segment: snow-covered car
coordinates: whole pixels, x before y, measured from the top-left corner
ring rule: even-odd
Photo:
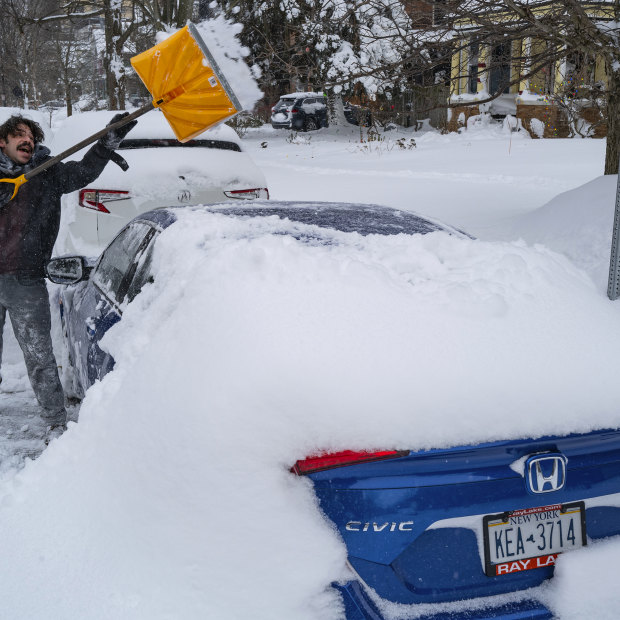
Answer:
[[[59,109],[65,107],[66,103],[64,101],[60,100],[51,100],[43,103],[39,108],[40,109]]]
[[[273,128],[283,128],[306,131],[316,130],[329,125],[327,113],[327,101],[323,93],[304,92],[289,94],[281,97],[272,109],[271,124]],[[350,124],[369,126],[371,121],[370,110],[344,101],[343,108],[345,118]]]
[[[279,462],[278,476],[296,475],[310,482],[322,515],[347,549],[347,577],[332,586],[340,591],[346,620],[384,620],[388,618],[463,619],[501,618],[515,620],[552,618],[552,614],[531,590],[552,576],[558,554],[580,549],[592,541],[620,534],[620,430],[592,430],[587,423],[554,413],[562,426],[549,426],[543,416],[533,416],[501,396],[510,387],[489,370],[486,377],[465,373],[476,385],[453,384],[442,375],[453,357],[462,362],[455,342],[464,338],[470,365],[479,353],[480,339],[465,337],[481,272],[466,267],[488,257],[460,231],[410,213],[382,207],[350,204],[256,202],[242,205],[159,209],[141,215],[125,227],[96,261],[80,256],[55,258],[48,266],[48,276],[60,286],[59,307],[69,358],[79,388],[84,391],[113,368],[114,361],[102,339],[119,320],[158,332],[161,324],[149,315],[149,303],[158,305],[160,319],[192,289],[194,279],[208,271],[200,285],[207,297],[221,300],[208,310],[203,302],[185,309],[166,329],[177,336],[182,327],[199,346],[173,361],[182,368],[185,390],[193,384],[208,404],[198,415],[210,436],[223,420],[208,418],[208,408],[221,403],[236,425],[236,408],[228,409],[231,393],[219,393],[209,401],[208,374],[218,367],[244,397],[239,401],[280,443],[288,437],[269,415],[281,403],[285,418],[301,407],[299,434],[320,432],[303,418],[317,416],[327,428],[324,448]],[[382,443],[386,428],[400,420],[411,436],[426,432],[426,449],[377,444],[373,450],[359,450],[358,420],[373,430],[374,443]],[[316,280],[321,298],[309,309],[293,304],[256,340],[264,345],[249,352],[246,338],[261,329],[256,316],[271,316],[291,299],[302,295]],[[484,321],[494,367],[510,354],[496,348],[502,341],[496,324],[508,313],[494,295]],[[153,379],[135,358],[137,344],[126,353],[119,341],[116,345],[140,390],[151,390]],[[185,421],[183,407],[197,408],[183,393],[167,396],[166,424]],[[424,421],[437,401],[456,410],[451,420],[457,431]],[[560,396],[550,389],[556,368],[547,379],[536,377],[536,398],[549,411]],[[270,532],[243,525],[246,545],[257,536],[278,540],[286,519],[269,520]],[[262,291],[271,284],[257,306],[246,307],[239,282]],[[325,357],[290,359],[296,349],[311,357],[325,340],[333,357],[324,376]],[[491,266],[492,274],[526,265],[515,252]],[[453,440],[486,424],[491,430],[478,429],[488,440],[459,447]],[[427,297],[436,298],[429,313],[420,326],[410,313]],[[238,389],[239,366],[249,365],[240,376],[255,377],[254,389]],[[480,417],[469,402],[488,392],[482,399],[491,417]],[[421,364],[409,368],[405,352],[422,347]],[[470,312],[461,323],[449,320],[454,304]],[[517,278],[515,288],[524,287],[524,299],[530,299],[531,278]],[[273,369],[264,352],[283,359],[273,385]],[[224,325],[224,316],[236,316],[235,302],[250,312]],[[527,355],[532,355],[526,328],[517,336]],[[386,340],[392,337],[404,346],[397,360]],[[420,289],[411,306],[398,306],[401,293],[407,296]],[[269,280],[259,267],[271,258],[275,276]],[[297,539],[312,535],[296,523],[289,524]],[[381,365],[387,365],[383,377],[397,375],[393,383],[377,381]],[[183,265],[183,279],[170,269],[175,260]],[[369,286],[378,293],[376,306],[364,291]],[[428,437],[443,445],[449,429],[452,447],[432,445]],[[300,500],[305,513],[316,509],[312,501]],[[257,491],[245,481],[241,493],[250,491],[256,503]],[[344,358],[332,339],[351,349]],[[421,390],[415,373],[434,388]],[[338,295],[352,280],[351,297]],[[230,270],[236,267],[245,279],[235,281]],[[384,247],[386,263],[373,261]],[[168,356],[166,346],[156,346],[157,355]],[[553,321],[543,320],[541,330],[551,330]],[[299,269],[307,258],[314,271]],[[148,403],[139,414],[149,421]],[[201,459],[219,458],[197,450]],[[218,345],[214,359],[204,354]],[[235,563],[245,547],[235,548]],[[445,260],[454,260],[454,269],[447,269]],[[273,290],[285,290],[276,302]],[[544,434],[551,427],[564,432]],[[308,342],[301,343],[310,324]],[[291,339],[278,337],[287,329]],[[343,450],[343,437],[352,445]]]
[[[160,232],[175,223],[184,207],[170,208],[151,210],[139,216],[122,229],[99,257],[63,257],[52,260],[47,268],[51,281],[62,284],[77,284],[63,289],[59,297],[59,306],[69,363],[72,369],[75,393],[80,397],[96,381],[102,378],[115,364],[106,352],[99,347],[99,342],[109,328],[122,317],[122,307],[132,300],[151,277],[149,270],[150,257]],[[332,206],[328,203],[298,203],[257,201],[235,206],[223,204],[201,207],[210,212],[233,218],[251,217],[262,218],[276,216],[297,222],[314,225],[325,229],[325,238],[317,237],[321,243],[329,243],[329,230],[356,232],[367,235],[373,233],[385,235],[426,233],[442,229],[461,236],[465,234],[444,224],[435,223],[411,213],[388,208],[359,205]]]
[[[61,229],[60,243],[69,251],[101,251],[114,237],[122,227],[137,215],[148,210],[172,204],[195,205],[269,197],[265,176],[243,149],[241,142],[235,131],[226,125],[220,125],[185,143],[179,143],[161,111],[155,110],[140,118],[137,126],[130,132],[117,151],[130,165],[126,173],[111,161],[96,181],[74,193],[63,196],[63,221],[68,224]],[[60,153],[106,125],[115,113],[107,111],[79,113],[65,120],[56,130],[51,149],[54,154]],[[73,160],[81,158],[85,150],[72,155]]]
[[[372,114],[369,108],[359,105],[353,104],[349,102],[344,102],[344,114],[347,121],[354,125],[361,125],[368,128],[372,123]]]
[[[281,97],[272,109],[271,122],[273,128],[285,128],[304,131],[313,131],[328,126],[326,99],[322,93],[303,92],[289,94]]]

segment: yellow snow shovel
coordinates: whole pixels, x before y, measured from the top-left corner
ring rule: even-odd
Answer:
[[[14,183],[13,199],[21,185],[43,171],[95,141],[109,132],[130,122],[155,108],[160,108],[180,142],[186,142],[212,127],[232,117],[242,110],[241,105],[202,38],[193,24],[189,24],[158,45],[130,59],[133,67],[153,97],[153,101],[141,107],[119,121],[106,127],[26,173],[16,178],[1,178],[0,182]]]

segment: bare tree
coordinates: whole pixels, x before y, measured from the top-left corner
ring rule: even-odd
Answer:
[[[95,18],[103,13],[103,9],[86,0],[0,0],[0,6],[3,10],[2,28],[0,30],[0,46],[3,52],[3,59],[11,59],[10,63],[3,63],[6,71],[13,70],[22,75],[23,104],[27,105],[29,100],[38,101],[40,92],[45,89],[47,97],[52,92],[55,97],[60,84],[70,115],[72,110],[72,102],[80,66],[85,58],[78,53],[83,46],[74,37],[75,32],[90,19]],[[6,99],[6,89],[0,85]],[[41,58],[45,58],[46,62],[41,64]],[[19,37],[18,43],[14,38]]]
[[[106,89],[108,101],[108,108],[112,110],[125,109],[126,76],[125,65],[123,58],[123,48],[134,27],[134,22],[127,23],[123,18],[122,4],[121,0],[103,0],[103,5],[105,40],[105,47],[103,64],[106,76]]]
[[[0,24],[0,52],[2,56],[0,95],[4,104],[12,103],[28,107],[32,102],[36,103],[39,97],[41,79],[38,59],[46,54],[46,35],[36,23],[36,18],[51,2],[46,3],[42,0],[0,0],[0,8],[3,12],[3,18]]]
[[[98,2],[83,0],[0,0],[0,8],[5,9],[4,16],[9,18],[5,34],[0,26],[0,47],[18,50],[15,67],[11,67],[13,74],[26,76],[24,81],[28,91],[37,67],[35,63],[42,55],[34,54],[37,50],[34,43],[24,47],[23,38],[27,32],[48,43],[52,42],[59,78],[65,86],[65,94],[70,111],[72,95],[70,83],[80,60],[84,60],[83,46],[79,46],[77,41],[64,37],[64,42],[60,44],[65,32],[78,30],[94,18],[102,18],[104,36],[103,65],[109,109],[124,109],[125,105],[127,78],[127,48],[135,50],[134,37],[144,34],[146,28],[152,35],[146,38],[151,43],[153,32],[168,25],[183,25],[192,14],[193,0],[102,0]],[[19,42],[13,41],[10,35],[13,28],[23,37]],[[5,92],[2,87],[0,82],[0,94]],[[11,58],[9,53],[3,58]]]
[[[82,94],[81,84],[88,83],[89,66],[84,62],[87,58],[92,62],[90,55],[91,48],[88,31],[83,27],[78,27],[70,21],[63,24],[57,24],[50,34],[50,46],[53,51],[57,66],[58,76],[58,82],[62,87],[67,110],[67,115],[71,116],[73,112],[73,106],[78,95]],[[51,63],[47,63],[48,70]]]

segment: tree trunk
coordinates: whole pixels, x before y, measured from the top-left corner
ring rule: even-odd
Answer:
[[[177,28],[183,28],[189,19],[190,20],[192,16],[193,4],[193,0],[179,0],[177,8],[176,25]]]
[[[189,19],[191,19],[194,4],[194,0],[165,0],[161,1],[159,0],[153,4],[158,13],[156,19],[160,21],[162,25],[172,26],[179,28],[184,27]]]
[[[620,69],[614,70],[609,62],[607,68],[609,77],[607,95],[607,139],[605,165],[605,169],[604,174],[618,174],[619,168],[620,125]]]
[[[122,27],[120,3],[106,0],[104,17],[105,27],[105,43],[104,68],[106,75],[106,82],[108,105],[109,110],[125,109],[125,72],[122,58]],[[116,49],[120,44],[121,50]]]
[[[73,105],[71,93],[71,88],[69,87],[66,91],[66,107],[67,115],[68,117],[72,116],[73,112]]]
[[[68,75],[68,68],[65,67],[63,71],[63,84],[65,93],[66,109],[68,117],[72,116],[73,109],[72,108],[71,82],[71,81]]]
[[[337,94],[330,90],[327,94],[327,113],[329,126],[334,127],[345,126],[347,123],[344,112],[344,108],[341,94]]]

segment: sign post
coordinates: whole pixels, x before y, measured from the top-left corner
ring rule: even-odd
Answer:
[[[620,172],[618,178],[618,182],[616,194],[615,209],[611,248],[608,287],[607,294],[610,300],[616,300],[620,295]]]

